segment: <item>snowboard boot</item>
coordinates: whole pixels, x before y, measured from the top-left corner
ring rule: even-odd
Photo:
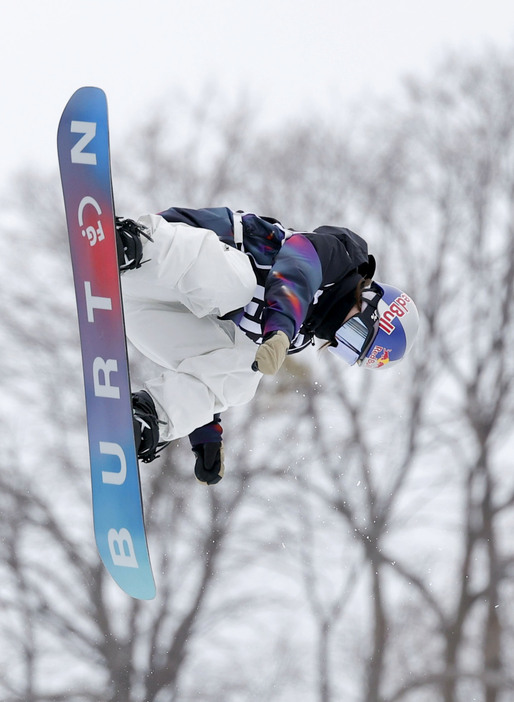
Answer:
[[[148,232],[147,228],[130,219],[125,219],[120,217],[116,217],[116,235],[118,262],[119,270],[122,271],[136,269],[142,265],[143,245],[140,237],[143,236],[152,242],[152,239]]]
[[[134,435],[137,455],[139,459],[146,463],[153,461],[164,447],[170,442],[159,442],[159,422],[154,402],[148,392],[143,390],[132,394],[133,418]]]

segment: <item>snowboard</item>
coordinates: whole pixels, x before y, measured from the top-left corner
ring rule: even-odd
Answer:
[[[139,469],[134,440],[130,381],[119,271],[117,257],[110,159],[107,101],[103,90],[93,87],[82,87],[74,93],[64,109],[58,128],[58,153],[74,280],[80,335],[85,393],[91,476],[93,517],[96,544],[101,558],[111,576],[126,593],[137,599],[152,599],[156,592],[149,556],[145,530]]]

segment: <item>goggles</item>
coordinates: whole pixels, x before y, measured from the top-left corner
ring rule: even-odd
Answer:
[[[361,364],[378,332],[379,322],[378,303],[384,294],[384,290],[374,282],[368,287],[362,291],[363,301],[363,310],[349,319],[336,331],[333,345],[329,347],[330,351],[341,358],[350,365]]]

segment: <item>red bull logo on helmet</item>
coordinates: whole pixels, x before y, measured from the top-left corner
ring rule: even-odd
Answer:
[[[393,322],[395,318],[402,318],[409,310],[409,305],[413,301],[404,293],[402,293],[390,304],[380,318],[379,326],[383,331],[389,335],[393,332],[395,328]]]
[[[366,362],[366,366],[377,368],[383,367],[391,361],[390,357],[393,350],[377,345],[375,345],[368,357]]]
[[[384,290],[384,294],[378,305],[378,310],[380,317],[376,336],[362,363],[363,367],[371,369],[382,368],[389,368],[400,362],[410,348],[415,338],[418,328],[419,317],[416,306],[412,299],[399,289],[389,285],[377,283]]]

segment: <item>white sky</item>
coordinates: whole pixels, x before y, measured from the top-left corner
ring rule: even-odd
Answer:
[[[403,73],[426,73],[447,48],[465,52],[486,42],[514,46],[514,4],[504,0],[93,0],[20,0],[2,3],[0,11],[0,57],[2,97],[0,115],[0,187],[13,171],[27,165],[51,169],[56,167],[55,135],[60,114],[72,92],[82,85],[96,85],[107,91],[112,131],[118,134],[149,112],[159,95],[181,87],[191,94],[201,91],[209,81],[216,81],[227,98],[236,95],[243,84],[260,99],[262,112],[271,119],[292,114],[313,102],[328,108],[332,92],[341,98],[391,90]]]

